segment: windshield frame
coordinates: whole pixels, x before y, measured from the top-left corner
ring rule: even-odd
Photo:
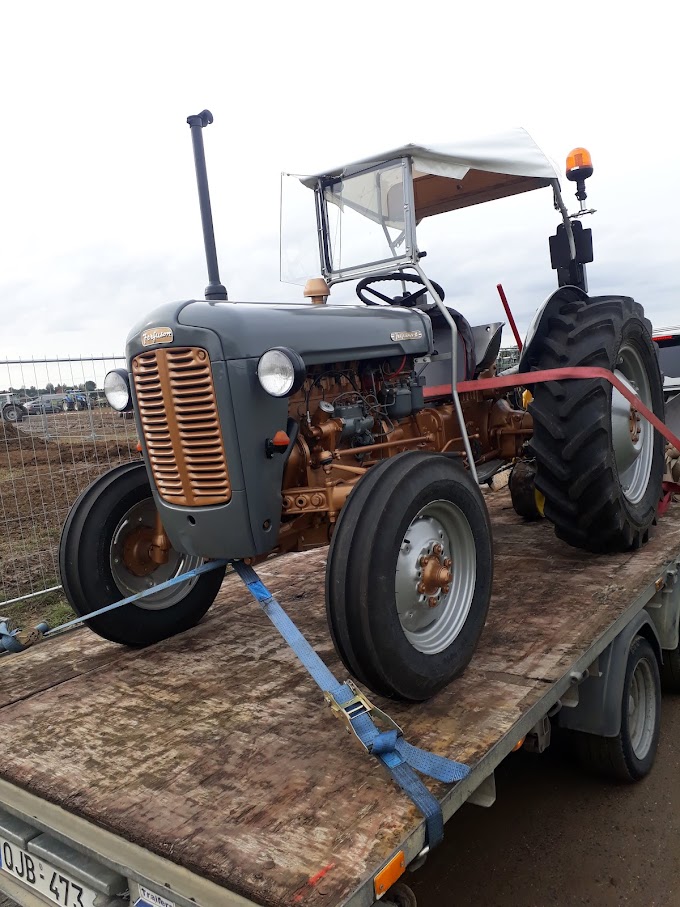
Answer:
[[[345,172],[332,177],[320,177],[315,188],[315,199],[321,271],[328,284],[359,279],[370,274],[387,273],[417,264],[420,257],[417,248],[412,163],[410,156],[389,160],[349,173]],[[401,165],[404,206],[404,252],[400,255],[367,262],[347,267],[334,268],[326,194],[326,190],[339,182]]]

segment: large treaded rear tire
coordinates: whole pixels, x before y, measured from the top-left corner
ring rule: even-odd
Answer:
[[[612,420],[612,386],[603,379],[558,381],[535,385],[529,410],[534,420],[534,432],[530,446],[537,463],[536,487],[545,497],[545,515],[554,525],[557,536],[575,547],[601,552],[636,548],[646,542],[660,496],[663,471],[663,438],[654,431],[648,441],[653,447],[647,483],[638,500],[631,501],[622,488],[614,450]],[[651,324],[644,316],[642,307],[629,297],[604,296],[563,302],[549,319],[549,325],[533,363],[538,370],[580,365],[615,370],[620,360],[619,350],[632,350],[644,369],[649,383],[650,408],[663,420],[664,414],[663,390],[656,349],[651,338]]]

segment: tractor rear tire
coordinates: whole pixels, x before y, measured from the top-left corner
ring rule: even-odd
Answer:
[[[440,454],[408,451],[383,461],[362,478],[343,507],[334,533],[328,559],[326,591],[328,623],[339,654],[350,673],[379,695],[410,701],[422,701],[434,695],[464,670],[472,657],[484,625],[489,604],[493,571],[491,527],[484,500],[476,483],[460,463]]]
[[[143,550],[154,525],[156,511],[144,462],[132,462],[116,467],[96,480],[79,497],[71,509],[61,535],[59,561],[62,584],[67,598],[77,615],[82,616],[199,566],[202,560],[170,550],[167,564],[157,565],[144,558]],[[134,647],[143,647],[180,633],[196,625],[211,606],[220,588],[225,570],[221,567],[86,621],[94,632],[110,641]],[[142,532],[138,542],[130,536]]]
[[[535,423],[530,448],[537,462],[536,487],[545,496],[545,515],[554,525],[557,536],[575,547],[597,552],[620,551],[638,548],[647,541],[660,497],[664,466],[663,439],[644,418],[632,411],[626,398],[604,379],[551,381],[533,386],[534,400],[528,407]],[[645,318],[642,307],[629,297],[604,296],[563,302],[549,322],[548,332],[533,364],[539,369],[580,366],[599,367],[616,372],[660,419],[664,417],[663,386],[650,322]]]

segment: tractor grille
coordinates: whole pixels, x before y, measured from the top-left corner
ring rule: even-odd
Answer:
[[[141,424],[153,476],[159,495],[168,503],[187,506],[204,506],[225,503],[232,498],[209,357],[205,350],[198,348],[160,348],[139,355],[133,360],[132,370]]]

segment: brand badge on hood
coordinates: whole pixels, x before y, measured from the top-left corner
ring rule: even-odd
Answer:
[[[157,327],[145,330],[141,334],[141,342],[144,347],[155,344],[162,343],[171,343],[173,340],[173,332],[171,328],[167,327]]]
[[[413,331],[408,331],[394,332],[390,334],[391,340],[394,342],[421,339],[423,335],[422,331],[418,330]]]

